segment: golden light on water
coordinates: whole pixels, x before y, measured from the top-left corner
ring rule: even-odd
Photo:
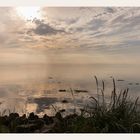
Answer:
[[[35,18],[40,19],[41,18],[40,11],[40,7],[17,7],[16,10],[18,15],[26,20],[31,20]]]

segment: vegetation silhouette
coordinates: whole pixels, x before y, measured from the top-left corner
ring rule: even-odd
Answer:
[[[138,101],[139,97],[134,100],[128,94],[129,89],[128,88],[120,91],[121,92],[117,93],[115,80],[116,79],[112,78],[113,84],[113,89],[111,93],[110,98],[109,100],[106,99],[105,94],[105,85],[104,81],[100,81],[102,82],[102,88],[99,87],[99,83],[98,79],[95,75],[94,77],[96,82],[97,92],[97,98],[96,98],[92,96],[90,98],[91,104],[86,106],[79,110],[82,112],[78,114],[74,110],[73,114],[68,115],[64,117],[62,117],[62,113],[65,112],[65,109],[60,110],[56,110],[56,108],[52,105],[57,115],[53,116],[49,116],[46,114],[41,118],[40,118],[36,115],[34,113],[30,113],[29,116],[24,115],[20,117],[18,113],[9,113],[9,116],[5,115],[4,116],[4,112],[1,113],[0,120],[0,132],[3,133],[139,133],[140,131],[140,113]],[[70,88],[71,93],[74,101],[74,91]],[[75,106],[74,109],[75,110]]]

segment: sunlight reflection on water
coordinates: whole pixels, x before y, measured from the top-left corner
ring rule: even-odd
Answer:
[[[76,107],[78,109],[90,102],[89,97],[92,96],[96,96],[96,86],[94,76],[96,74],[100,81],[99,83],[101,87],[101,80],[105,80],[105,91],[106,95],[110,95],[112,88],[112,80],[111,76],[113,75],[116,80],[116,84],[118,88],[118,92],[121,89],[129,88],[131,95],[139,96],[139,92],[140,88],[139,83],[140,82],[139,75],[139,69],[134,67],[125,67],[119,66],[117,67],[109,66],[85,65],[54,65],[50,66],[38,65],[34,65],[32,66],[1,66],[0,71],[0,110],[6,114],[9,112],[14,112],[14,111],[18,112],[22,114],[24,113],[35,112],[40,115],[47,113],[48,115],[52,115],[56,112],[54,110],[66,109],[68,113],[73,112]],[[69,88],[71,88],[74,90],[86,90],[89,92],[74,92],[73,96]]]

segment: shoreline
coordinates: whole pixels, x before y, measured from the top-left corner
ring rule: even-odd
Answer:
[[[128,94],[128,88],[123,90],[118,93],[116,90],[116,84],[114,78],[113,81],[113,90],[110,97],[109,103],[106,101],[104,93],[105,88],[104,83],[104,81],[102,81],[102,88],[100,89],[98,84],[98,80],[96,76],[95,77],[97,89],[97,98],[96,98],[92,96],[90,97],[92,104],[91,106],[86,106],[81,109],[80,108],[81,113],[77,115],[76,110],[71,114],[64,117],[61,115],[67,110],[63,109],[58,111],[57,110],[55,115],[53,116],[49,116],[46,114],[42,117],[40,117],[32,112],[27,117],[25,114],[21,116],[20,117],[18,113],[10,113],[9,116],[0,116],[0,133],[140,133],[140,117],[139,98],[134,99],[136,100],[131,99],[129,95]]]

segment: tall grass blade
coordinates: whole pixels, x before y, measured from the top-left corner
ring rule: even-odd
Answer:
[[[99,85],[98,80],[96,76],[94,76],[96,82],[97,92],[97,96],[99,102]]]

